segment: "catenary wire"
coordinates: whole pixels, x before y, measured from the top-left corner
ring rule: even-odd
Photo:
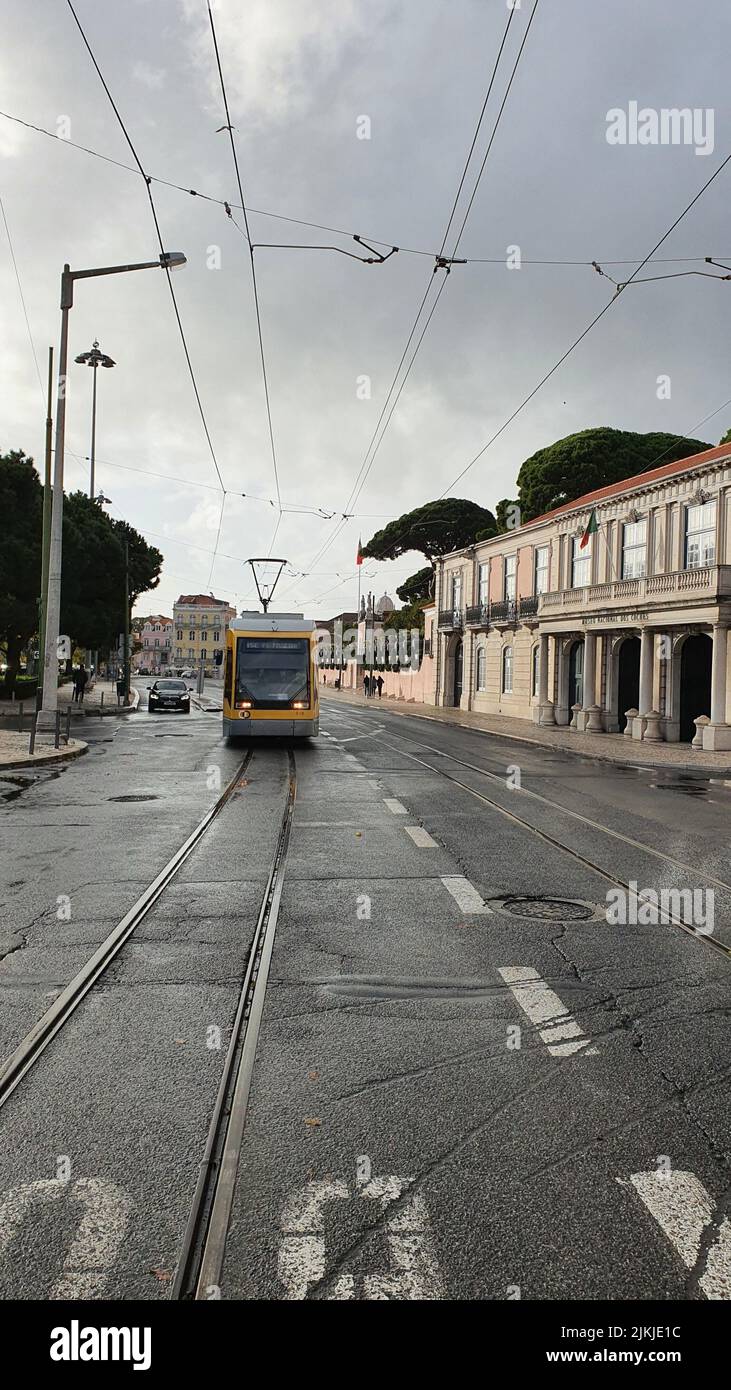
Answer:
[[[148,198],[161,254],[166,254],[156,209],[151,189],[151,182],[146,174],[125,124],[105,79],[71,0],[66,1],[88,53],[113,110],[140,174],[144,179]],[[164,267],[180,336],[197,404],[208,446],[221,489],[226,492],[202,402],[182,322],[169,266]]]

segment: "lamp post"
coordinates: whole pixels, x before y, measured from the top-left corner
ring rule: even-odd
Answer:
[[[93,371],[92,411],[90,474],[89,498],[94,499],[95,477],[96,409],[97,397],[97,371],[99,366],[110,369],[116,365],[113,359],[100,351],[98,340],[95,339],[91,350],[81,354],[74,359],[77,364],[87,364]]]
[[[186,264],[186,257],[181,252],[163,252],[157,260],[148,262],[74,271],[65,263],[61,278],[61,327],[57,400],[52,512],[46,612],[43,694],[43,712],[54,717],[57,709],[57,645],[59,633],[61,584],[64,459],[69,312],[73,304],[74,281],[78,280],[153,268],[168,270]]]

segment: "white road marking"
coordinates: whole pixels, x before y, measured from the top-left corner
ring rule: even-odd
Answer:
[[[382,790],[382,785],[379,781],[375,780],[370,780],[369,785],[374,789],[378,791]]]
[[[365,767],[351,754],[347,753],[344,755],[347,761],[351,764],[352,770],[357,771],[366,771]]]
[[[391,813],[396,815],[407,814],[407,810],[399,800],[395,798],[384,798],[384,804]]]
[[[687,1268],[693,1268],[698,1257],[702,1236],[714,1214],[714,1203],[703,1185],[693,1172],[652,1170],[633,1174],[629,1180],[647,1209],[660,1226]],[[714,1300],[731,1300],[731,1220],[725,1218],[707,1255],[705,1271],[699,1282],[707,1298]],[[616,1180],[624,1185],[622,1178]]]
[[[567,1056],[586,1049],[588,1055],[596,1055],[599,1049],[588,1046],[590,1040],[582,1034],[582,1030],[558,996],[531,967],[501,967],[498,972],[509,987],[521,1009],[537,1028],[550,1053],[557,1056]]]
[[[478,892],[466,877],[459,876],[442,877],[441,881],[447,889],[463,913],[474,914],[493,915],[491,909],[486,905]]]
[[[404,830],[411,838],[417,847],[422,848],[439,848],[434,840],[424,828],[419,826],[404,826]]]
[[[363,830],[363,823],[359,821],[346,821],[342,820],[330,821],[321,820],[317,821],[303,821],[297,820],[295,823],[298,829],[303,828],[330,828],[334,829],[343,827]]]
[[[96,1299],[103,1291],[125,1235],[132,1208],[130,1197],[114,1184],[99,1178],[80,1179],[72,1181],[57,1179],[41,1179],[10,1190],[0,1205],[0,1257],[4,1254],[29,1216],[37,1223],[35,1207],[64,1198],[73,1212],[81,1208],[81,1218],[64,1262],[63,1272],[49,1294],[50,1299]],[[63,1212],[62,1220],[68,1219]]]
[[[344,738],[340,741],[344,744],[354,741],[358,741],[362,739],[376,737],[386,727],[382,725],[369,732]]]
[[[390,1203],[399,1199],[414,1179],[385,1174],[370,1180],[351,1193],[343,1179],[310,1182],[289,1197],[281,1216],[282,1237],[279,1250],[278,1273],[289,1300],[304,1300],[310,1288],[326,1276],[327,1256],[325,1236],[325,1208],[330,1202],[349,1199],[378,1201],[385,1213]],[[423,1195],[417,1191],[409,1197],[400,1211],[387,1222],[385,1229],[390,1268],[380,1273],[359,1275],[340,1274],[326,1297],[336,1301],[354,1299],[359,1296],[367,1300],[440,1300],[445,1294],[433,1246],[428,1213]],[[362,1283],[362,1294],[356,1294],[356,1276]]]

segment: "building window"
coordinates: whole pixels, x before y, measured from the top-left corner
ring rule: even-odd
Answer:
[[[504,598],[508,601],[514,601],[516,596],[516,581],[517,559],[516,555],[504,557]]]
[[[452,588],[452,607],[454,612],[460,612],[462,604],[462,575],[459,573],[452,576],[451,586]]]
[[[685,556],[685,569],[691,569],[715,564],[716,506],[716,502],[713,500],[702,504],[690,505],[686,509]]]
[[[176,658],[178,659],[182,658],[182,648],[178,647],[176,647],[175,654]]]
[[[183,633],[182,629],[177,629],[176,633],[176,637],[178,641],[181,641],[183,637]]]
[[[220,642],[220,630],[215,628],[213,635],[214,644]]]
[[[154,646],[158,648],[160,644],[160,640],[157,636],[154,640]]]
[[[489,563],[480,563],[478,571],[478,601],[480,605],[487,605],[489,597]]]
[[[534,559],[534,594],[539,595],[545,593],[548,588],[549,566],[549,546],[536,547]]]
[[[479,692],[484,692],[486,688],[486,650],[484,646],[480,646],[477,650],[476,663],[476,690]]]
[[[531,692],[533,697],[537,697],[539,693],[540,655],[540,644],[536,643],[533,648],[532,652],[531,673]]]
[[[503,648],[502,659],[502,691],[506,694],[512,693],[513,689],[513,647],[509,645]]]
[[[189,647],[188,652],[188,658],[194,658],[195,654],[194,649]]]
[[[195,639],[195,631],[190,629],[189,634],[189,641],[194,641]]]
[[[575,536],[572,539],[572,564],[571,587],[580,588],[590,584],[591,574],[592,543],[590,538],[583,550],[580,549],[581,537]]]
[[[205,648],[201,650],[201,657],[204,662],[207,658],[207,652]]]
[[[631,579],[645,576],[647,571],[646,547],[647,533],[647,522],[645,517],[638,522],[625,523],[623,527],[622,552],[622,579]]]
[[[203,641],[207,641],[208,635],[207,631],[201,631],[201,640]]]

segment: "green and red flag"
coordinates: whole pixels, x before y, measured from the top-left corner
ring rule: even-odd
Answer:
[[[590,537],[599,531],[596,515],[596,510],[592,509],[590,517],[581,539],[579,548],[583,549],[588,545]]]
[[[363,561],[363,556],[361,539],[359,536],[358,545],[356,559],[356,566],[362,565]]]

